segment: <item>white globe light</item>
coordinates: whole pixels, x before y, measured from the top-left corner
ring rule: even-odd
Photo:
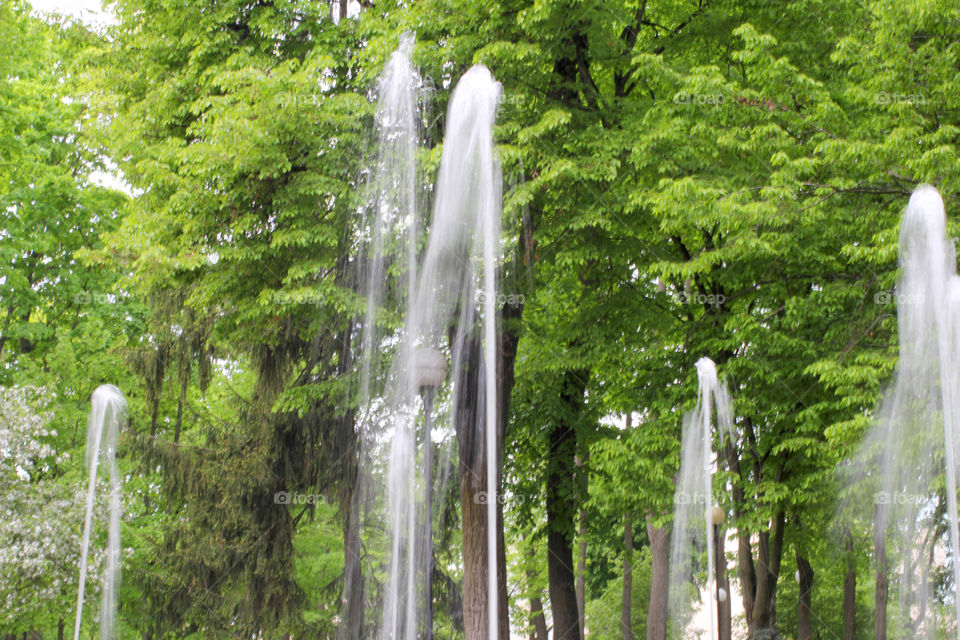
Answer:
[[[723,509],[716,505],[712,505],[707,512],[707,519],[714,527],[723,524],[725,517],[725,513]]]
[[[441,385],[446,378],[447,370],[447,364],[446,359],[443,353],[433,348],[421,348],[414,353],[413,364],[415,380],[418,387],[437,387]]]

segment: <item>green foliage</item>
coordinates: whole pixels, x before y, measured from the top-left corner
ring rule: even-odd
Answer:
[[[586,606],[586,628],[590,638],[602,640],[618,640],[623,638],[622,621],[623,576],[611,580],[599,596],[589,601]],[[647,614],[651,584],[649,548],[645,548],[635,555],[631,593],[631,626],[635,635],[642,638],[646,632]]]
[[[343,539],[337,508],[320,501],[310,519],[300,525],[294,540],[295,558],[295,575],[298,586],[309,596],[303,611],[304,620],[311,632],[318,637],[323,633],[331,633],[335,628],[335,619],[338,613],[336,602],[337,587],[342,575],[344,566]]]
[[[741,470],[718,473],[717,490],[739,532],[765,534],[778,513],[788,522],[777,604],[783,626],[795,625],[794,555],[799,548],[813,563],[818,632],[838,635],[844,562],[832,539],[839,487],[833,470],[856,446],[896,362],[894,287],[898,214],[915,184],[931,181],[954,212],[960,191],[958,55],[954,32],[960,8],[947,1],[912,3],[799,0],[769,5],[714,1],[380,2],[335,25],[328,2],[118,0],[117,22],[103,38],[74,23],[39,21],[20,0],[0,7],[0,383],[43,386],[51,391],[52,443],[78,461],[89,394],[100,382],[118,382],[130,399],[130,423],[123,439],[128,500],[122,634],[154,637],[229,637],[237,633],[323,637],[336,631],[343,564],[342,515],[352,502],[357,467],[353,414],[356,296],[351,238],[372,114],[370,89],[402,31],[416,31],[415,61],[434,90],[428,98],[426,170],[437,168],[448,89],[472,63],[486,63],[505,88],[496,131],[505,178],[501,291],[523,305],[501,328],[519,342],[505,442],[506,515],[514,616],[525,615],[526,600],[546,596],[546,499],[553,495],[560,528],[572,539],[581,510],[586,512],[588,622],[592,635],[618,637],[623,513],[669,526],[682,416],[695,403],[695,360],[714,358],[734,397],[738,435],[731,454]],[[437,624],[456,635],[460,562],[455,499],[438,550],[445,564]],[[856,541],[858,623],[870,621],[868,524],[848,521]],[[650,567],[643,526],[635,525],[634,628],[643,629]],[[583,467],[556,458],[551,436],[557,426],[570,427]],[[325,496],[312,512],[273,502],[279,490]],[[48,478],[60,492],[80,475],[67,461]],[[123,176],[131,198],[98,184],[103,169]],[[383,548],[370,548],[364,565],[376,584]]]

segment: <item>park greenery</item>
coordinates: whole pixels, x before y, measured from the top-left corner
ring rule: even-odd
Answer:
[[[943,194],[952,236],[960,200],[960,4],[947,0],[783,0],[377,0],[344,6],[329,0],[116,0],[105,5],[116,21],[101,27],[34,11],[25,0],[0,2],[0,638],[62,638],[72,629],[77,581],[85,425],[91,392],[102,383],[117,384],[130,402],[118,454],[124,478],[123,571],[117,638],[377,638],[386,551],[383,514],[375,507],[360,511],[370,538],[360,550],[365,589],[349,588],[345,560],[357,487],[358,320],[362,315],[354,235],[371,149],[376,80],[403,32],[417,35],[413,58],[426,85],[422,182],[431,184],[440,158],[449,89],[472,64],[484,63],[504,87],[495,133],[503,174],[503,257],[499,266],[503,407],[502,505],[508,623],[516,638],[665,640],[663,556],[670,531],[682,416],[697,400],[696,360],[714,358],[732,396],[738,439],[723,446],[716,490],[729,518],[728,576],[741,602],[736,634],[776,626],[786,638],[873,639],[875,565],[871,522],[844,512],[839,467],[856,450],[897,362],[897,225],[912,188],[930,182]],[[436,637],[474,640],[463,625],[463,552],[457,489],[452,487],[436,544]],[[96,556],[82,637],[97,637]],[[304,503],[277,504],[278,491],[317,497]],[[956,587],[945,574],[937,592],[947,601]]]

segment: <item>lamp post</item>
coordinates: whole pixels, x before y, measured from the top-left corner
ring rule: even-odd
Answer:
[[[425,497],[425,525],[426,529],[425,542],[426,570],[425,582],[426,602],[426,614],[425,619],[426,631],[425,640],[433,639],[432,569],[433,554],[432,533],[432,475],[433,461],[432,438],[432,415],[437,389],[445,380],[447,373],[447,364],[445,356],[440,351],[430,348],[421,348],[414,353],[415,380],[422,395],[425,419],[424,457]]]
[[[730,640],[726,635],[723,620],[722,611],[728,596],[726,590],[720,586],[723,581],[726,563],[721,560],[724,556],[721,535],[721,527],[725,520],[725,511],[717,505],[712,505],[708,511],[708,517],[712,526],[715,566],[715,577],[716,591],[715,595],[717,603],[716,608],[717,620],[718,640]]]

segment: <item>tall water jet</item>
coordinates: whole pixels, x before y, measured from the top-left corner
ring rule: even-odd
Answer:
[[[433,216],[423,257],[418,267],[417,252],[420,240],[418,168],[420,81],[411,61],[413,37],[405,34],[379,80],[376,122],[378,150],[368,181],[370,191],[358,237],[360,242],[361,286],[367,304],[361,332],[360,405],[358,412],[362,458],[374,469],[379,458],[386,458],[385,480],[389,550],[380,635],[384,640],[411,640],[432,635],[431,587],[433,507],[445,498],[436,490],[445,488],[448,453],[441,457],[440,472],[434,478],[434,435],[451,436],[464,398],[482,399],[485,437],[496,444],[496,265],[499,255],[500,176],[493,150],[492,127],[501,88],[484,68],[478,66],[465,74],[451,97],[444,150],[435,192]],[[482,327],[483,356],[465,366],[473,351],[467,347],[477,326]],[[488,486],[496,487],[497,446],[485,446],[493,479]],[[474,386],[463,373],[472,366],[483,371],[482,380]],[[451,383],[446,383],[447,358],[451,363]],[[347,569],[348,580],[357,580],[359,572]],[[495,503],[490,505],[495,523]],[[439,415],[434,422],[434,403]]]
[[[887,540],[894,541],[892,553],[900,582],[897,633],[905,631],[915,638],[938,638],[934,575],[950,564],[953,584],[946,600],[952,597],[955,613],[954,626],[960,621],[960,601],[957,597],[957,586],[960,582],[960,546],[957,527],[957,450],[960,431],[960,286],[953,243],[946,235],[946,216],[943,201],[935,188],[923,184],[913,192],[902,219],[899,246],[900,274],[896,292],[899,340],[899,360],[895,379],[880,405],[874,423],[864,439],[853,466],[856,481],[863,482],[873,490],[875,554],[879,563],[878,578],[883,586],[877,593],[876,636],[886,637],[886,600]]]
[[[449,353],[451,365],[449,424],[458,425],[458,408],[464,405],[464,397],[482,400],[483,447],[486,457],[488,494],[495,497],[498,471],[496,363],[496,270],[499,257],[500,174],[493,148],[492,129],[501,89],[486,68],[477,65],[462,77],[451,97],[431,224],[414,295],[407,307],[403,334],[389,374],[385,393],[389,407],[391,443],[388,471],[388,494],[391,552],[381,637],[385,640],[416,640],[418,618],[429,618],[429,578],[421,590],[416,577],[429,571],[432,535],[431,506],[425,506],[424,540],[416,545],[418,484],[433,485],[431,432],[425,429],[423,457],[417,458],[416,436],[425,354],[432,360],[428,368],[437,371]],[[497,638],[496,497],[487,504],[488,538],[488,638]],[[466,364],[477,326],[482,327],[482,355],[480,360]],[[428,416],[441,380],[432,381],[424,403]],[[483,373],[472,385],[464,369],[477,366]]]
[[[110,493],[108,540],[105,571],[102,576],[102,593],[100,617],[100,640],[112,640],[120,577],[120,526],[121,504],[120,478],[116,460],[116,449],[120,426],[126,412],[126,401],[121,391],[115,386],[107,384],[99,387],[92,393],[92,406],[88,424],[85,454],[86,467],[88,472],[88,485],[86,497],[86,510],[81,548],[80,569],[75,625],[74,640],[79,640],[88,563],[89,547],[96,490],[99,461],[102,456],[109,467]]]
[[[374,123],[377,139],[376,154],[368,181],[369,194],[359,235],[362,243],[364,258],[361,264],[360,287],[366,298],[365,316],[361,329],[361,405],[369,404],[371,396],[383,390],[371,390],[371,383],[382,347],[381,340],[385,331],[381,317],[384,297],[391,297],[394,305],[407,316],[415,293],[417,268],[417,248],[420,220],[416,154],[420,143],[419,111],[421,80],[411,60],[414,44],[414,34],[404,33],[395,52],[391,56],[377,83],[377,106]]]
[[[725,436],[733,437],[733,426],[731,400],[725,386],[719,381],[715,363],[708,358],[701,358],[696,364],[699,388],[697,403],[693,411],[684,416],[681,443],[681,464],[675,492],[675,509],[671,541],[668,614],[675,638],[684,637],[683,628],[690,616],[690,603],[694,598],[690,590],[697,572],[695,559],[701,551],[706,551],[706,606],[711,640],[718,639],[718,626],[716,603],[725,599],[727,594],[719,592],[715,579],[716,557],[718,550],[722,553],[722,545],[716,542],[717,529],[723,520],[723,511],[713,502],[713,478],[716,466],[713,448],[713,415],[715,410],[721,442]]]
[[[472,426],[483,431],[482,438],[475,433],[467,439],[480,444],[486,468],[487,639],[496,640],[499,632],[497,557],[497,495],[499,463],[498,429],[496,271],[500,255],[501,174],[493,143],[493,127],[502,88],[486,67],[477,64],[465,73],[453,91],[448,109],[444,142],[428,245],[418,289],[418,303],[414,311],[418,314],[431,307],[437,315],[431,322],[422,317],[417,320],[418,335],[425,344],[435,346],[442,341],[452,316],[460,309],[451,349],[453,378],[451,424],[462,424],[458,412],[465,405],[464,396],[482,399],[481,418]],[[482,361],[470,363],[483,373],[473,378],[465,369],[473,349],[475,327],[478,322],[482,329]],[[466,435],[461,427],[461,454],[464,453],[463,439]],[[461,467],[470,462],[460,458]]]
[[[415,297],[420,222],[418,176],[416,157],[419,146],[421,81],[411,60],[414,44],[413,34],[405,33],[377,81],[377,107],[375,116],[376,154],[367,180],[368,194],[358,235],[361,244],[360,287],[367,301],[361,331],[358,455],[361,469],[355,496],[363,495],[373,477],[380,474],[375,469],[385,442],[389,448],[386,485],[388,518],[391,542],[382,624],[383,638],[414,637],[416,617],[415,579],[418,572],[415,539],[416,481],[415,404],[416,396],[405,326],[397,327],[396,314],[407,325]],[[352,507],[350,536],[356,549],[345,572],[346,615],[342,638],[359,637],[360,630],[353,627],[362,615],[359,557],[359,528],[361,500],[356,498]],[[385,372],[381,366],[388,352],[396,350],[393,365]]]

